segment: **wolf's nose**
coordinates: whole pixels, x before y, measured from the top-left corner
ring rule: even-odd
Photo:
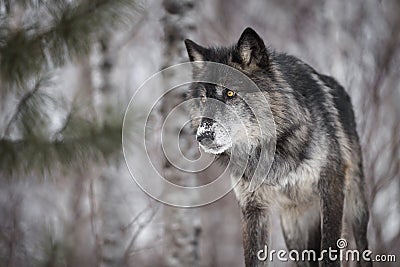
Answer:
[[[212,143],[214,140],[214,136],[212,132],[206,132],[202,134],[197,136],[196,138],[198,142],[205,146],[212,144]]]

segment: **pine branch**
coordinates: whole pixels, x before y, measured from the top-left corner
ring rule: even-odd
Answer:
[[[3,133],[3,138],[9,136],[13,125],[14,127],[16,124],[23,135],[29,134],[39,123],[43,125],[43,120],[47,118],[43,110],[43,106],[46,104],[47,100],[54,101],[51,97],[42,92],[38,91],[46,85],[50,85],[49,77],[39,77],[36,81],[32,82],[32,89],[26,89],[23,91],[28,91],[21,98],[15,110],[7,124]]]
[[[66,171],[70,172],[73,169],[86,167],[91,163],[100,162],[106,160],[118,159],[121,153],[122,118],[106,123],[100,128],[96,125],[89,122],[77,119],[70,119],[69,125],[65,129],[59,139],[53,140],[48,140],[35,136],[20,140],[15,140],[0,139],[0,175],[8,177],[14,177],[20,175],[30,175],[35,173],[44,174],[57,170]]]
[[[50,66],[62,66],[69,60],[75,60],[89,52],[91,47],[91,43],[99,39],[106,29],[114,30],[116,26],[129,23],[138,9],[137,4],[132,0],[83,0],[74,2],[61,1],[51,2],[44,4],[18,27],[10,26],[9,17],[0,21],[0,80],[7,83],[21,85],[31,77],[48,70]]]
[[[63,124],[58,131],[49,131],[51,124],[48,118],[50,101],[56,101],[45,93],[43,80],[37,78],[49,73],[55,67],[60,66],[71,60],[75,60],[89,53],[92,42],[99,40],[105,32],[115,30],[115,26],[131,20],[137,8],[134,0],[114,0],[40,1],[19,0],[6,2],[11,9],[5,14],[0,13],[0,92],[5,90],[14,91],[19,90],[23,91],[19,102],[7,125],[4,133],[0,140],[0,174],[7,177],[20,175],[24,176],[37,173],[43,174],[57,170],[67,170],[84,167],[91,163],[117,158],[113,155],[121,155],[122,114],[109,117],[101,124],[80,118],[74,108],[68,112]],[[13,13],[16,5],[26,8],[22,17],[15,19]]]

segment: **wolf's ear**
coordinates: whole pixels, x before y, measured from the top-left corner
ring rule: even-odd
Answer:
[[[188,39],[185,39],[185,44],[189,57],[190,61],[206,61],[207,59],[206,55],[207,53],[207,48],[205,48]]]
[[[262,67],[268,65],[268,53],[264,43],[262,39],[253,29],[248,27],[242,33],[237,44],[237,48],[243,63],[246,65],[249,65],[254,63]]]

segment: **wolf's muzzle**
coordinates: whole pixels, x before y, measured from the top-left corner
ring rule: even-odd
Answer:
[[[204,146],[208,146],[212,144],[215,138],[215,134],[212,132],[205,132],[195,138],[197,139],[197,141]]]
[[[208,146],[212,144],[214,142],[215,138],[215,134],[213,130],[212,129],[212,125],[214,124],[214,120],[213,120],[209,118],[203,118],[201,122],[200,126],[198,130],[196,138],[199,143],[204,146]]]

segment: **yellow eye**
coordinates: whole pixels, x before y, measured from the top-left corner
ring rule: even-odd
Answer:
[[[232,97],[236,95],[237,94],[233,91],[229,90],[226,92],[226,94],[228,97]]]

